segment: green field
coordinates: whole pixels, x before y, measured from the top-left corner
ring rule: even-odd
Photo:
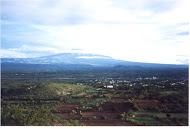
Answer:
[[[53,102],[49,102],[49,103],[35,104],[28,105],[28,107],[45,107],[52,108],[58,105],[56,104],[58,103]]]
[[[135,122],[142,124],[144,123],[148,125],[183,125],[188,119],[188,114],[186,113],[162,113],[147,111],[138,111],[133,113],[133,117],[129,117],[129,119],[134,121]],[[166,115],[169,114],[169,117]],[[177,121],[179,122],[176,122]]]
[[[159,93],[162,95],[167,95],[180,93],[177,91],[163,91]]]
[[[107,98],[98,98],[93,101],[88,102],[84,103],[83,102],[83,106],[88,107],[92,106],[100,102],[106,101]]]
[[[68,98],[68,103],[81,102],[79,101],[84,100],[84,98],[70,98],[69,100]]]
[[[183,118],[188,119],[188,114],[186,113],[161,113],[157,112],[143,111],[139,111],[134,113],[135,115],[139,114],[143,114],[152,115],[155,117],[164,118],[168,118],[166,114],[170,114],[170,118]]]
[[[167,125],[161,121],[155,119],[149,116],[145,116],[143,117],[129,117],[130,120],[135,120],[133,121],[141,124],[143,124],[144,123],[148,125]]]

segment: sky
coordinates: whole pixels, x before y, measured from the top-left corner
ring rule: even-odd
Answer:
[[[171,64],[188,64],[189,60],[189,54],[190,50],[189,43],[189,28],[190,12],[189,8],[190,0],[1,0],[1,58],[30,58],[50,55],[67,52],[78,53],[87,53],[100,54],[123,60],[140,62]]]

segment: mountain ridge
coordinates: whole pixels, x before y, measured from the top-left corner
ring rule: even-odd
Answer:
[[[87,53],[89,54],[81,53],[61,53],[59,54],[52,55],[48,56],[45,56],[33,58],[3,58],[1,59],[1,63],[12,63],[31,64],[65,64],[69,65],[73,64],[82,65],[101,66],[111,67],[120,66],[123,68],[127,66],[135,66],[148,67],[152,67],[169,66],[180,66],[180,67],[184,66],[188,66],[189,65],[184,65],[166,64],[148,63],[138,62],[128,61],[116,59],[112,58],[113,57],[97,54],[93,54]]]

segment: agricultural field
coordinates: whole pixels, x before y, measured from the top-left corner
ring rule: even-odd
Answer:
[[[2,112],[2,125],[46,125],[63,126],[61,125],[70,126],[188,126],[188,80],[170,80],[167,78],[156,79],[148,78],[139,79],[139,76],[132,79],[107,78],[103,78],[59,79],[18,79],[2,79],[2,86],[1,106]],[[50,74],[51,76],[55,76],[54,74]],[[110,87],[106,87],[107,84]]]

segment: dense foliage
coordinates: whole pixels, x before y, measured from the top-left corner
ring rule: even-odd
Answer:
[[[17,105],[9,105],[2,110],[2,115],[1,117],[2,121],[2,125],[19,125],[36,126],[50,126],[55,125],[56,122],[61,122],[61,120],[57,117],[52,114],[49,108],[45,107],[47,108],[41,107],[43,108],[34,107],[36,108],[30,108]]]

